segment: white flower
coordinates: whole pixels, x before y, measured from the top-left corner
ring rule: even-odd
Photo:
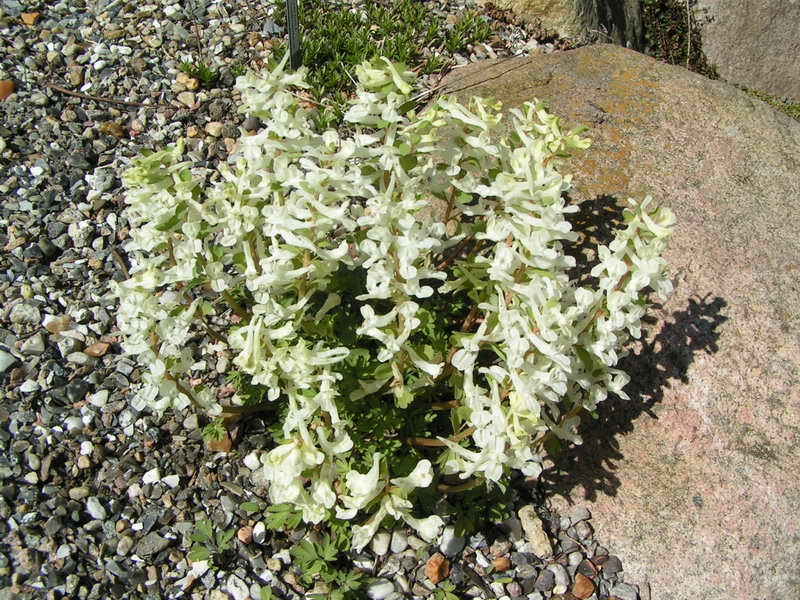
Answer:
[[[345,479],[349,493],[349,495],[341,497],[346,508],[357,509],[364,508],[371,500],[375,498],[385,484],[380,478],[380,470],[381,456],[378,452],[373,454],[373,464],[370,470],[365,474],[361,474],[356,471],[352,470],[347,473]]]

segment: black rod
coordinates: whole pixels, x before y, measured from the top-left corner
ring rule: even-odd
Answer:
[[[291,67],[294,71],[302,65],[302,57],[301,52],[297,0],[287,0],[286,6],[287,8],[287,21],[288,29]]]

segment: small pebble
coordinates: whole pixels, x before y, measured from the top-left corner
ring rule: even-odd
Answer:
[[[455,528],[452,526],[447,526],[444,529],[439,547],[441,551],[445,556],[452,557],[456,555],[464,549],[466,542],[465,538],[455,534]]]
[[[107,517],[107,512],[100,502],[97,497],[92,496],[87,499],[86,503],[86,507],[87,511],[93,519],[103,520]]]
[[[371,541],[371,551],[378,556],[383,556],[388,553],[391,536],[387,531],[381,531],[376,534]]]

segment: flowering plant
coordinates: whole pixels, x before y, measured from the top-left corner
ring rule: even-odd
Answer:
[[[510,111],[512,135],[499,137],[500,105],[475,98],[466,107],[444,96],[419,114],[410,96],[415,75],[384,58],[356,67],[359,85],[345,116],[350,132],[317,131],[314,108],[300,100],[306,71],[285,72],[285,59],[269,71],[238,78],[244,113],[260,118],[264,128],[244,137],[212,186],[183,159],[182,144],[139,158],[125,174],[133,265],[130,279],[116,286],[124,348],[148,368],[134,403],[158,410],[194,406],[213,414],[248,409],[236,395],[232,406],[222,407],[212,387],[188,383],[204,349],[228,350],[237,372],[264,391],[265,404],[277,410],[274,446],[246,457],[247,466],[264,472],[272,502],[292,504],[310,524],[332,518],[353,520],[353,547],[363,548],[387,516],[405,522],[431,541],[443,523],[439,516],[419,514],[415,499],[422,490],[455,491],[477,485],[502,485],[511,469],[538,476],[545,442],[553,437],[578,442],[579,413],[592,409],[611,392],[623,397],[627,374],[615,368],[628,338],[639,336],[648,290],[665,296],[671,288],[661,256],[675,219],[668,209],[651,209],[649,198],[625,211],[626,225],[609,245],[597,247],[598,264],[590,271],[597,286],[580,285],[567,274],[576,262],[564,249],[579,239],[565,216],[578,209],[564,200],[571,181],[556,170],[561,158],[590,144],[575,131],[566,132],[538,101]]]

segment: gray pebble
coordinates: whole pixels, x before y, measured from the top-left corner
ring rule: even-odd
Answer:
[[[631,584],[623,583],[618,583],[611,588],[611,594],[615,596],[620,600],[639,600],[639,596],[637,588]]]
[[[513,597],[518,597],[522,595],[523,591],[522,587],[519,583],[515,582],[511,582],[506,585],[506,590],[509,595]]]
[[[121,556],[126,556],[130,551],[134,544],[134,540],[129,536],[122,536],[117,544],[116,553]]]
[[[593,533],[592,527],[588,522],[584,521],[579,521],[574,527],[577,535],[579,539],[583,541],[591,538]]]
[[[30,99],[32,104],[42,107],[46,106],[49,102],[47,95],[41,92],[36,92],[32,94]]]
[[[591,514],[589,510],[584,506],[576,506],[573,510],[571,516],[571,524],[575,524],[582,521],[586,521],[591,519]]]
[[[542,592],[548,592],[552,591],[555,584],[555,578],[554,573],[550,570],[543,570],[539,575],[534,585],[534,590]]]
[[[148,556],[160,552],[169,546],[170,541],[161,537],[158,533],[152,532],[140,539],[136,546],[135,551],[137,555],[144,556]]]
[[[522,564],[516,567],[517,576],[523,579],[532,579],[536,578],[538,570],[533,564]]]
[[[22,302],[21,302],[13,306],[10,313],[9,319],[12,323],[19,324],[38,325],[41,320],[41,314],[39,310],[36,306]]]
[[[546,570],[552,572],[554,576],[554,583],[553,592],[556,594],[561,594],[567,591],[570,581],[569,574],[563,566],[557,563],[552,563],[547,566]]]
[[[623,570],[622,564],[620,560],[617,556],[611,555],[602,565],[602,574],[604,578],[609,579],[616,577],[617,574]]]
[[[0,373],[2,373],[9,369],[17,360],[14,356],[4,350],[0,350]]]
[[[255,131],[262,127],[262,123],[258,118],[254,117],[250,117],[245,119],[242,126],[246,131]]]
[[[21,353],[28,355],[39,355],[43,354],[46,348],[46,345],[44,337],[42,333],[38,332],[26,340],[21,347]]]

